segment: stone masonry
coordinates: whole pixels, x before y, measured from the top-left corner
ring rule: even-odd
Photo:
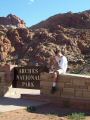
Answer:
[[[58,90],[55,94],[51,94],[50,89],[51,91],[52,83],[52,75],[48,74],[49,73],[44,73],[42,74],[41,75],[41,80],[40,84],[41,88],[41,94],[52,96],[65,98],[76,98],[85,99],[89,99],[90,101],[90,76],[78,75],[72,74],[68,74],[60,75],[57,83]]]
[[[13,71],[12,71],[15,66],[16,65],[10,65],[6,64],[8,65],[0,66],[0,96],[4,96],[7,91],[8,91],[10,86],[12,85],[13,75]]]

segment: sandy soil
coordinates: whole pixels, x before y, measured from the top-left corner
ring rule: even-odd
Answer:
[[[55,115],[52,115],[51,114],[49,115],[48,113],[46,116],[45,114],[37,114],[37,113],[31,113],[26,111],[26,110],[16,110],[16,111],[12,111],[12,112],[6,112],[6,113],[2,113],[0,114],[0,120],[64,120],[64,119],[61,118]],[[66,119],[65,120],[66,120]]]

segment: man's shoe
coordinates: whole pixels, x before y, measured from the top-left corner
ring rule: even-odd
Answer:
[[[51,92],[53,95],[57,90],[57,88],[56,87],[52,87]]]

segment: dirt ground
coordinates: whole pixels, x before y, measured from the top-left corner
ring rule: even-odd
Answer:
[[[51,114],[50,115],[48,114],[48,115],[45,115],[45,114],[30,113],[30,112],[28,112],[26,110],[16,110],[16,111],[12,111],[12,112],[6,112],[6,113],[2,113],[2,114],[0,114],[0,120],[51,120],[52,119],[52,120],[64,120],[64,119],[60,119],[61,118],[55,115],[51,115]],[[66,119],[65,120],[66,120]]]
[[[16,110],[8,112],[2,113],[0,113],[0,120],[68,120],[67,116],[71,114],[71,113],[78,112],[82,112],[84,111],[78,111],[64,108],[60,108],[56,106],[57,107],[50,105],[43,105],[45,106],[37,107],[36,106],[36,110],[33,112],[29,112],[26,110],[27,106],[25,109]],[[85,120],[90,120],[90,112],[86,111],[83,113],[85,113],[86,117],[85,116]]]

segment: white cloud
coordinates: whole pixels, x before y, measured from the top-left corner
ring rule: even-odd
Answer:
[[[29,0],[29,2],[34,2],[36,0]]]
[[[28,5],[29,5],[34,2],[36,1],[34,0],[28,0]]]

